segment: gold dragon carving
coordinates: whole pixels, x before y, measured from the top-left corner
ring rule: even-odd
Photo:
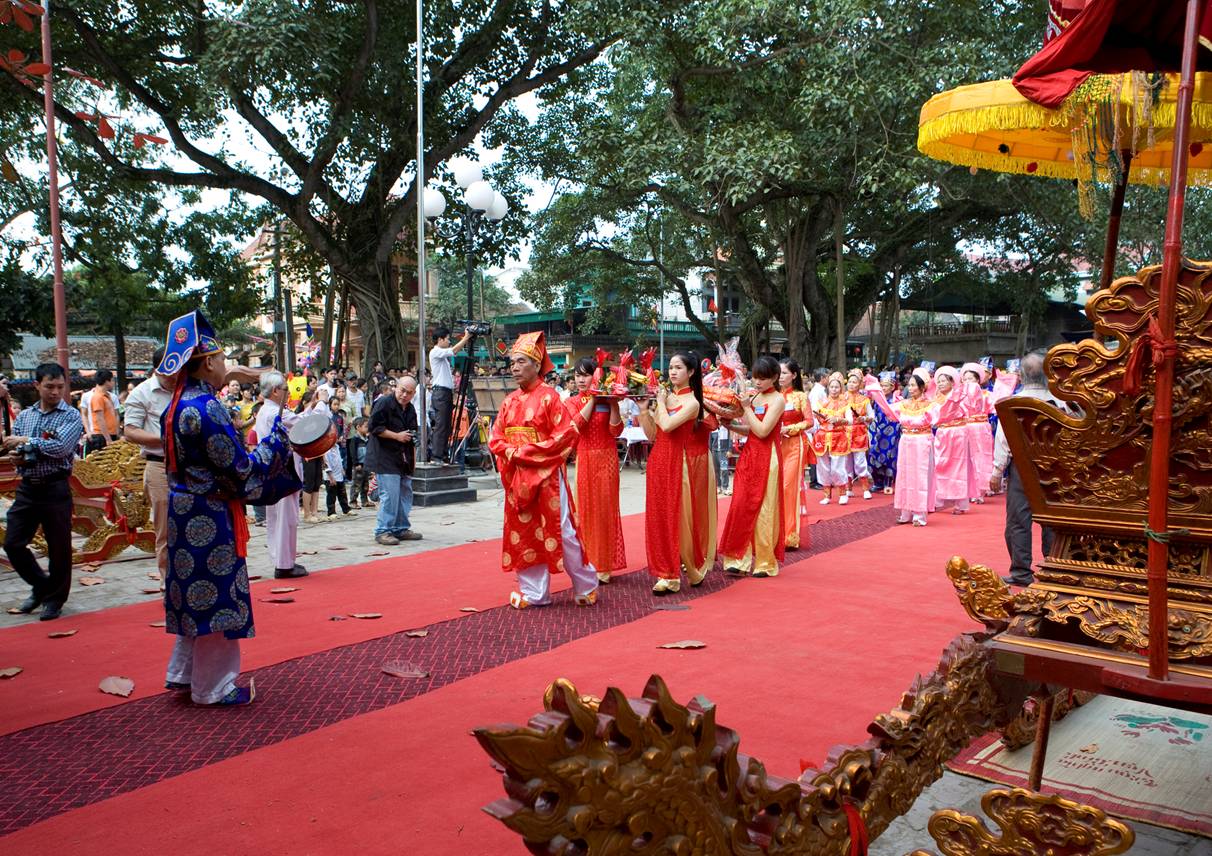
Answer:
[[[909,808],[920,792],[941,775],[943,764],[978,735],[1009,722],[1021,706],[1024,691],[1012,682],[996,686],[984,634],[965,634],[949,644],[936,671],[914,683],[897,709],[877,717],[868,729],[872,737],[862,745],[834,750],[821,769],[805,771],[797,781],[769,775],[761,762],[740,754],[737,733],[717,723],[715,706],[700,697],[684,705],[674,701],[660,677],[652,676],[639,699],[629,699],[617,688],[609,688],[596,707],[564,679],[551,686],[545,708],[524,727],[479,728],[474,735],[503,772],[506,797],[485,807],[485,811],[519,833],[532,853],[589,856],[623,853],[704,856],[708,854],[815,856],[850,853],[847,805],[853,807],[873,837]]]
[[[951,809],[936,811],[927,826],[943,856],[1036,856],[1040,854],[1064,854],[1068,856],[1113,856],[1127,851],[1135,841],[1134,833],[1129,826],[1096,808],[1083,805],[1059,796],[1047,796],[1020,788],[1008,789],[998,788],[985,793],[981,802],[984,813],[998,825],[1001,834],[993,834],[980,819]],[[917,850],[907,856],[932,856],[927,851]]]
[[[132,545],[146,552],[155,552],[155,536],[150,521],[151,507],[143,487],[142,480],[145,463],[137,445],[119,440],[73,463],[72,484],[74,499],[72,528],[75,533],[85,537],[84,543],[73,552],[73,563],[109,560]],[[40,531],[31,546],[42,553],[46,552],[45,540]],[[3,492],[10,496],[15,492],[16,480],[11,488]],[[5,528],[0,524],[0,539]]]
[[[1052,391],[1083,415],[1066,414],[1040,401],[1011,398],[998,407],[1014,428],[1006,433],[1017,461],[1029,467],[1031,477],[1024,475],[1050,513],[1081,521],[1095,509],[1105,518],[1139,526],[1148,503],[1148,455],[1152,437],[1153,405],[1150,363],[1146,362],[1143,391],[1135,395],[1124,394],[1125,367],[1134,341],[1140,338],[1157,312],[1161,267],[1149,266],[1132,276],[1123,277],[1090,297],[1085,309],[1102,341],[1092,339],[1051,348],[1044,363]],[[1179,346],[1175,378],[1170,501],[1175,517],[1212,515],[1212,266],[1185,260],[1179,274],[1176,327]]]

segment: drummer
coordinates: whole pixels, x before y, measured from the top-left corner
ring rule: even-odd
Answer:
[[[302,577],[308,574],[306,568],[296,562],[299,497],[295,491],[266,508],[267,548],[275,569],[274,575],[277,579]],[[255,430],[258,440],[268,436],[280,414],[283,425],[288,431],[301,417],[284,406],[289,394],[286,379],[281,372],[272,369],[260,378],[260,391],[264,401],[255,421]],[[292,464],[301,479],[302,473],[302,460],[295,453]]]
[[[246,558],[249,533],[243,504],[270,502],[297,491],[301,484],[291,461],[286,429],[279,418],[270,424],[251,453],[232,426],[229,412],[214,395],[228,378],[224,355],[211,327],[200,311],[174,319],[169,325],[165,356],[156,371],[174,391],[161,425],[170,492],[168,530],[169,566],[164,600],[166,632],[178,637],[166,671],[166,689],[190,692],[193,702],[203,705],[242,705],[253,701],[253,686],[237,687],[235,681],[240,671],[240,639],[253,637],[254,631]],[[242,379],[256,376],[241,367]]]

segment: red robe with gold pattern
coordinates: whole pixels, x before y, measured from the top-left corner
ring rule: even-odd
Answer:
[[[539,380],[529,389],[517,389],[505,398],[491,430],[489,448],[496,459],[505,492],[504,536],[501,563],[504,572],[516,572],[544,563],[552,574],[564,571],[559,485],[565,462],[577,438],[577,429],[555,389]]]
[[[623,423],[611,424],[610,406],[604,401],[597,401],[588,420],[581,413],[590,397],[578,393],[564,401],[564,405],[578,428],[576,480],[577,490],[578,522],[585,552],[598,573],[605,574],[623,570],[627,564],[619,506],[619,456],[616,441],[623,431]]]

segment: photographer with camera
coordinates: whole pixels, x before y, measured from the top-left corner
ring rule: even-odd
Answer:
[[[72,574],[71,527],[73,501],[69,480],[77,445],[83,433],[83,423],[80,413],[64,400],[67,383],[62,367],[54,363],[42,363],[35,369],[35,387],[39,396],[38,403],[21,411],[14,423],[12,436],[4,438],[3,447],[22,479],[8,513],[4,549],[15,570],[31,588],[31,594],[17,609],[28,615],[42,605],[41,620],[57,619],[70,592]],[[42,570],[29,547],[40,524],[43,530],[48,549],[48,572]]]
[[[443,325],[436,328],[433,334],[434,346],[429,353],[429,368],[432,385],[430,403],[435,415],[433,431],[429,439],[428,458],[430,462],[444,462],[451,433],[454,390],[452,358],[469,343],[472,337],[472,330],[465,329],[462,338],[452,346],[450,342],[450,329]]]

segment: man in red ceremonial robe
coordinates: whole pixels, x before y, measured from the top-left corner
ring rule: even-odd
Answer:
[[[506,495],[501,569],[517,574],[519,590],[510,594],[510,605],[517,609],[550,604],[550,573],[569,572],[578,606],[596,604],[598,584],[596,571],[586,557],[578,531],[570,489],[566,481],[565,464],[578,432],[557,391],[541,380],[555,368],[547,356],[543,332],[523,334],[513,344],[509,368],[519,387],[504,400],[491,432],[489,447],[496,459]]]

